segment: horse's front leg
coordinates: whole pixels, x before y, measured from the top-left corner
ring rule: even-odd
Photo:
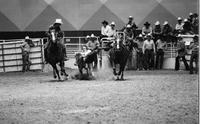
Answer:
[[[65,64],[63,60],[61,63],[60,61],[61,74],[62,76],[64,73],[65,77],[68,77],[68,74],[66,73],[64,64]]]
[[[90,62],[88,65],[88,71],[89,75],[93,76],[93,70],[92,72],[93,66],[92,62],[91,64]]]
[[[53,76],[56,80],[57,76],[54,68],[53,69]]]
[[[56,64],[52,64],[54,77],[55,79],[57,74],[58,77],[58,80],[61,80],[61,78],[58,70]]]
[[[113,74],[116,75],[117,75],[116,70],[116,65],[113,61],[112,66],[113,64]]]

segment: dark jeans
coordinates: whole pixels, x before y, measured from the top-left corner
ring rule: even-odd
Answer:
[[[156,69],[162,69],[164,57],[164,53],[163,49],[159,49],[157,50],[156,59]]]
[[[153,69],[154,67],[154,54],[153,49],[151,50],[146,49],[145,52],[145,56],[144,54],[145,60],[145,68],[144,66],[145,70],[148,69]]]
[[[23,64],[22,62],[23,65],[22,70],[23,72],[31,70],[30,69],[31,62],[29,56],[29,52],[24,51],[22,54],[22,60]]]
[[[197,53],[193,53],[191,54],[190,65],[190,74],[193,74],[194,69],[193,66],[193,62],[195,62],[195,67],[196,65],[195,71],[197,74],[198,70],[198,54]]]
[[[144,66],[144,56],[142,52],[142,51],[141,49],[138,53],[137,51],[137,69],[142,70]]]
[[[182,60],[184,63],[186,70],[189,70],[189,66],[185,58],[185,56],[178,56],[176,57],[175,66],[175,70],[179,70],[180,64],[180,58],[182,58]]]

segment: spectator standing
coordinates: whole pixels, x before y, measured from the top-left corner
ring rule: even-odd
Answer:
[[[155,67],[156,65],[156,69],[162,69],[164,57],[164,49],[166,45],[166,42],[164,41],[160,38],[158,38],[158,40],[156,42],[156,48],[157,46],[156,51],[156,64]]]
[[[198,36],[194,36],[193,40],[195,41],[192,43],[191,44],[189,47],[191,50],[192,48],[192,52],[190,60],[190,74],[193,74],[194,69],[193,66],[193,62],[195,62],[195,67],[196,65],[195,72],[196,74],[198,71],[198,65],[199,67],[198,63],[199,65],[198,60],[199,47],[199,43]]]
[[[154,60],[155,46],[154,41],[152,39],[151,35],[147,35],[147,39],[144,41],[143,48],[143,53],[145,57],[145,70],[149,69],[149,70],[154,68]]]
[[[178,38],[177,49],[176,54],[177,54],[175,62],[175,69],[176,71],[179,70],[180,64],[180,58],[181,58],[185,66],[186,70],[189,70],[189,66],[185,58],[186,53],[187,53],[185,45],[185,42],[184,42],[182,37],[179,36]]]
[[[134,41],[137,45],[137,50],[136,48],[137,54],[137,59],[136,57],[137,60],[137,64],[136,62],[137,66],[137,70],[143,70],[144,66],[144,55],[142,50],[144,42],[142,35],[141,33],[138,37],[137,36],[135,41]]]
[[[22,61],[23,67],[22,68],[22,72],[29,71],[30,69],[31,62],[29,56],[31,47],[34,47],[35,46],[31,39],[30,40],[29,36],[26,36],[24,41],[20,46],[22,50]]]

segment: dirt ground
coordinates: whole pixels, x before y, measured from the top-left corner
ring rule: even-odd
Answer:
[[[198,75],[189,75],[188,72],[182,71],[171,71],[167,70],[161,71],[125,71],[125,81],[115,81],[113,78],[112,73],[101,69],[101,72],[95,73],[96,80],[77,80],[71,79],[61,82],[53,79],[52,73],[47,72],[9,73],[0,74],[0,124],[198,124]],[[67,71],[72,74],[76,72],[72,70]]]

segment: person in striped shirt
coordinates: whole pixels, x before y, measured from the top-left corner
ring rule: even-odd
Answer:
[[[190,74],[193,74],[194,69],[193,66],[193,62],[195,62],[195,67],[196,65],[195,72],[196,74],[198,71],[198,60],[199,46],[198,36],[194,36],[193,40],[195,41],[192,43],[191,44],[189,47],[192,51],[191,57],[190,60]]]

